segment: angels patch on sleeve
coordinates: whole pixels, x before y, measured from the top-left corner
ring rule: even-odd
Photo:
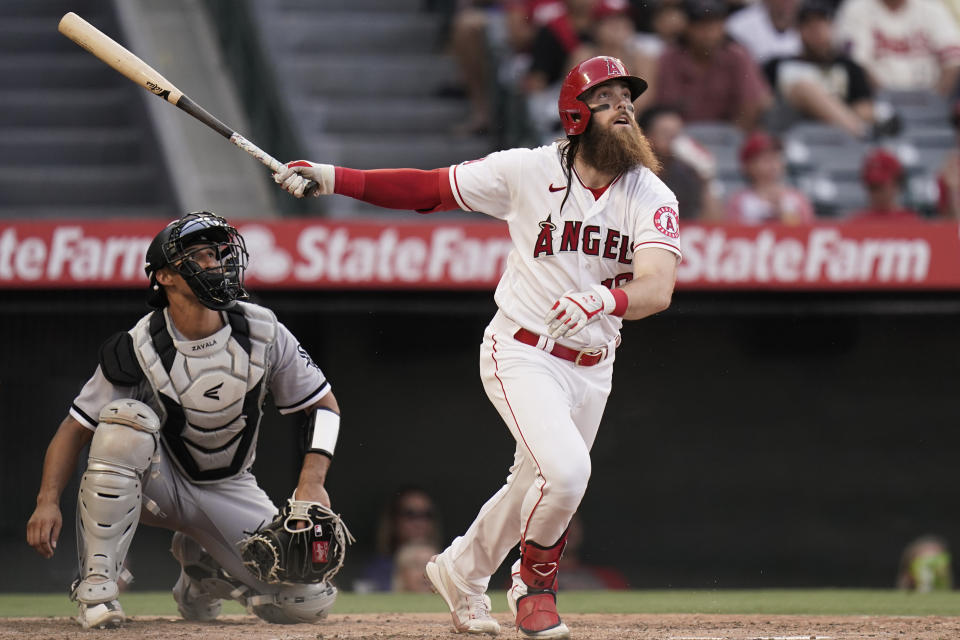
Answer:
[[[677,212],[672,208],[668,206],[661,206],[654,214],[653,219],[656,229],[670,238],[675,239],[679,238],[679,220]]]

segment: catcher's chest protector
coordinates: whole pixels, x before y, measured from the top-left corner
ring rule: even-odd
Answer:
[[[227,312],[229,323],[214,335],[196,341],[177,341],[172,337],[164,309],[144,317],[131,332],[135,353],[148,381],[163,407],[162,441],[182,471],[195,482],[214,481],[235,475],[253,464],[257,432],[269,373],[268,353],[277,337],[277,322],[272,313],[256,305],[241,303]]]

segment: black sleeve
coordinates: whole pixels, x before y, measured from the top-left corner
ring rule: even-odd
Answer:
[[[101,346],[99,352],[99,361],[103,375],[110,382],[118,386],[134,386],[143,379],[144,375],[135,354],[132,336],[127,332],[119,332],[106,340]]]
[[[540,72],[545,75],[548,85],[551,85],[561,78],[564,72],[567,61],[567,53],[561,43],[550,28],[544,26],[538,30],[531,47],[531,72]]]
[[[779,65],[783,58],[775,58],[766,62],[762,67],[763,73],[769,85],[774,92],[777,92],[777,77]]]
[[[842,58],[842,62],[846,65],[849,80],[847,100],[848,105],[864,100],[873,98],[873,91],[868,79],[865,71],[859,64],[848,58]]]

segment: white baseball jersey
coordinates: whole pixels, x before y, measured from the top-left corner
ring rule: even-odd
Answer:
[[[566,188],[566,178],[560,155],[560,142],[534,149],[519,148],[493,153],[484,158],[452,166],[449,175],[453,194],[460,208],[484,213],[507,222],[514,245],[494,297],[501,311],[520,326],[544,336],[548,331],[543,316],[564,292],[586,290],[593,284],[602,283],[613,289],[633,278],[633,252],[646,248],[662,248],[681,256],[678,244],[679,228],[677,199],[670,189],[648,168],[638,168],[618,177],[598,198],[573,175],[570,194],[560,211]],[[606,314],[563,342],[576,348],[599,347],[615,342],[622,324],[621,318]]]
[[[939,79],[941,65],[948,67],[960,64],[960,29],[946,7],[938,0],[908,0],[901,9],[892,12],[881,0],[847,0],[840,8],[836,21],[836,37],[841,44],[849,47],[849,55],[869,71],[874,81],[884,88],[899,90],[934,89]]]
[[[760,64],[777,57],[790,57],[798,55],[802,52],[802,43],[797,29],[791,28],[780,32],[772,23],[768,9],[763,2],[757,2],[736,12],[726,20],[726,32],[750,52],[752,58]]]

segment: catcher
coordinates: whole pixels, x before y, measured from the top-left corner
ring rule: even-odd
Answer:
[[[77,513],[79,573],[70,590],[84,628],[116,627],[126,620],[118,599],[119,582],[132,579],[123,567],[138,522],[174,530],[171,551],[182,567],[172,593],[184,619],[209,622],[219,615],[223,598],[235,599],[260,618],[273,623],[315,622],[325,617],[338,593],[330,581],[340,567],[351,536],[333,511],[324,484],[339,432],[339,408],[325,375],[269,309],[242,301],[248,297],[243,285],[248,256],[242,236],[224,218],[200,211],[172,221],[153,239],[145,255],[152,310],[131,329],[108,338],[100,348],[98,368],[79,393],[47,449],[36,508],[27,525],[27,541],[41,556],[52,558],[63,523],[58,501],[84,447],[89,444],[89,458],[80,485]],[[306,451],[294,496],[279,514],[251,472],[264,400],[269,391],[282,414],[302,413]]]

